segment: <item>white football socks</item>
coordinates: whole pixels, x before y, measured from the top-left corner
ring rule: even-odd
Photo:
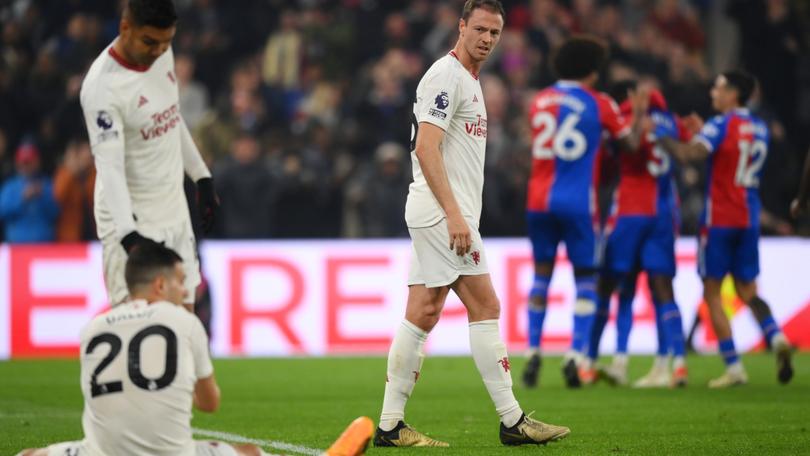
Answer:
[[[394,337],[389,351],[387,363],[387,380],[385,388],[383,406],[379,426],[384,431],[389,431],[395,427],[400,420],[404,420],[404,412],[406,403],[412,392],[419,374],[424,358],[422,349],[429,334],[407,320],[403,320]]]
[[[618,353],[613,356],[612,364],[615,368],[622,369],[626,370],[628,365],[628,355],[625,353]]]
[[[512,391],[512,380],[510,372],[511,368],[504,343],[500,338],[498,320],[485,320],[469,324],[470,345],[473,358],[481,376],[503,424],[507,427],[512,427],[518,422],[523,413]]]
[[[779,331],[772,336],[771,342],[771,346],[777,349],[785,347],[789,347],[789,344],[783,332]]]

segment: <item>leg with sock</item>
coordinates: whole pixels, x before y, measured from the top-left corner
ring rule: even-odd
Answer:
[[[609,373],[614,382],[620,385],[626,385],[628,382],[628,345],[630,332],[633,324],[633,302],[635,298],[636,286],[638,272],[633,272],[623,280],[619,290],[619,300],[616,320],[617,336],[617,349],[612,363],[609,367]]]
[[[503,444],[512,445],[544,443],[564,438],[571,431],[566,427],[547,424],[525,416],[512,391],[511,368],[505,346],[500,336],[498,319],[471,322],[469,326],[471,351],[477,368],[484,382],[486,388],[494,404],[501,421],[500,430],[500,439]]]
[[[633,274],[623,281],[619,291],[619,301],[616,324],[617,326],[617,355],[627,355],[629,337],[633,322],[633,310],[632,305],[635,298],[636,284],[637,275]]]
[[[511,367],[508,358],[505,345],[500,338],[498,320],[486,320],[469,323],[470,347],[475,363],[498,413],[506,427],[512,427],[517,423],[523,413],[512,391],[512,381],[510,371]]]
[[[608,320],[611,296],[619,281],[615,275],[606,271],[598,279],[597,290],[596,309],[586,350],[586,357],[580,370],[580,375],[582,382],[586,384],[592,383],[597,379],[596,364],[599,354],[599,349],[602,335]]]
[[[584,354],[588,343],[596,309],[596,283],[597,285],[596,274],[592,271],[575,271],[576,300],[574,307],[574,325],[571,348],[572,352],[579,354]]]
[[[767,344],[770,348],[774,346],[774,341],[781,342],[784,336],[778,324],[775,320],[768,304],[759,296],[755,295],[752,299],[748,300],[747,304],[754,315],[761,329]]]
[[[530,355],[523,372],[522,379],[525,386],[530,388],[535,387],[540,373],[542,361],[541,362],[542,329],[546,313],[548,288],[552,276],[536,272],[532,288],[529,295],[528,314],[528,338]]]
[[[669,351],[669,341],[667,337],[667,332],[663,322],[662,304],[654,296],[653,299],[658,345],[656,355],[653,366],[649,373],[637,381],[633,386],[641,388],[650,388],[669,387],[671,380],[668,357]]]
[[[596,309],[596,274],[591,270],[579,270],[575,267],[576,300],[574,306],[573,329],[571,349],[565,354],[562,373],[567,386],[571,388],[581,387],[581,380],[579,376],[579,365],[584,356],[589,343],[591,331]]]
[[[731,327],[722,305],[721,294],[721,279],[704,278],[704,298],[708,305],[712,323],[719,342],[719,350],[727,369],[723,375],[709,382],[709,388],[723,388],[747,383],[747,377],[737,354],[732,336]]]
[[[665,338],[669,352],[673,358],[673,368],[672,385],[677,386],[686,386],[687,380],[687,374],[685,358],[686,350],[686,344],[684,336],[682,319],[680,311],[674,299],[674,293],[671,275],[657,274],[650,277],[651,288],[657,302],[661,303],[658,314],[660,315],[661,329],[666,334]]]
[[[546,308],[548,289],[551,277],[542,275],[535,275],[533,285],[529,297],[528,315],[529,331],[528,337],[529,347],[532,352],[540,353],[542,337],[542,330],[546,312]]]
[[[428,333],[438,322],[449,288],[441,287],[428,289],[422,284],[409,287],[408,302],[406,308],[406,317],[397,329],[390,348],[387,365],[387,376],[383,404],[379,425],[374,434],[374,445],[378,447],[407,447],[416,446],[445,447],[449,444],[431,438],[413,429],[404,422],[405,407],[421,371],[422,362],[424,358],[423,349]]]
[[[404,420],[404,412],[406,403],[412,392],[419,375],[424,357],[423,348],[428,333],[422,330],[407,320],[403,320],[394,337],[388,356],[387,379],[385,390],[382,413],[380,418],[379,427],[384,431],[391,431],[399,422]]]
[[[471,354],[501,421],[500,430],[500,439],[502,443],[512,445],[531,443],[542,443],[563,438],[570,432],[566,427],[546,424],[525,416],[512,391],[511,366],[504,344],[500,336],[498,320],[500,313],[500,305],[493,289],[489,274],[472,276],[461,276],[453,286],[455,292],[467,309],[469,321],[469,331]]]
[[[792,348],[788,341],[772,314],[770,307],[757,293],[756,282],[754,281],[745,282],[735,279],[735,286],[739,295],[747,304],[756,318],[766,340],[767,345],[772,349],[776,356],[777,366],[777,378],[780,383],[785,384],[789,383],[793,376],[792,357]]]

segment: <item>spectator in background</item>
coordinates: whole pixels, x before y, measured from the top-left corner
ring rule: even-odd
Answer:
[[[650,23],[669,39],[683,45],[690,51],[701,51],[705,46],[705,35],[701,27],[696,13],[692,8],[688,8],[682,5],[680,0],[657,0],[656,5],[648,19]]]
[[[195,68],[195,62],[192,56],[185,54],[180,54],[175,57],[175,73],[177,78],[181,113],[189,129],[193,131],[197,127],[208,111],[209,107],[209,96],[206,87],[193,79]]]
[[[40,175],[40,158],[38,149],[32,144],[26,143],[19,147],[15,154],[16,174],[4,183],[0,192],[0,217],[5,225],[5,238],[7,242],[12,243],[50,242],[54,240],[55,221],[59,213],[59,208],[54,198],[52,184],[50,178]]]
[[[3,129],[0,129],[0,186],[2,186],[3,182],[14,173],[14,166],[13,159],[8,154],[8,147],[9,145],[6,133]]]
[[[258,239],[270,237],[273,233],[273,218],[276,193],[277,180],[263,160],[261,146],[256,137],[248,133],[242,133],[233,141],[230,152],[230,156],[220,161],[215,167],[213,173],[215,177],[217,195],[220,195],[220,225],[217,231],[223,238],[237,238]]]
[[[53,186],[54,196],[61,209],[56,226],[56,240],[60,242],[77,242],[95,239],[95,227],[93,215],[93,202],[95,178],[95,171],[92,154],[89,143],[83,139],[73,139],[68,144],[62,162],[57,168],[54,179]]]
[[[262,59],[262,78],[267,88],[267,94],[271,112],[286,120],[291,119],[302,97],[301,82],[304,77],[304,38],[300,29],[298,12],[291,10],[281,12],[279,29],[270,35],[264,49]]]
[[[208,165],[215,163],[226,156],[229,152],[232,144],[241,132],[248,132],[257,133],[261,131],[264,123],[264,107],[256,92],[240,88],[233,91],[230,95],[226,108],[210,112],[199,124],[194,135],[202,156]]]
[[[422,50],[430,60],[436,59],[442,56],[453,44],[457,38],[458,22],[458,16],[456,8],[446,3],[441,3],[436,6],[436,11],[434,15],[435,21],[434,25],[425,36],[422,42]]]
[[[344,233],[351,237],[407,237],[408,231],[403,216],[408,189],[411,180],[410,171],[406,165],[407,151],[399,143],[387,142],[382,144],[375,150],[373,162],[358,172],[360,176],[347,185],[345,199],[346,214],[345,218]]]
[[[802,24],[787,0],[740,0],[729,2],[726,13],[739,25],[741,44],[741,56],[744,67],[758,78],[766,104],[772,108],[790,133],[794,134],[797,103],[799,58],[807,49],[807,44],[802,35]]]

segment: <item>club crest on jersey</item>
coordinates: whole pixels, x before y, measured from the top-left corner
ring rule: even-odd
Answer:
[[[102,110],[98,112],[98,115],[96,121],[97,125],[102,129],[106,131],[113,127],[113,120],[111,116],[108,112]]]
[[[476,250],[476,251],[471,252],[471,256],[473,261],[475,265],[478,265],[480,262],[480,251]]]
[[[511,364],[507,357],[503,357],[502,359],[498,360],[498,363],[501,364],[501,365],[505,372],[509,372],[511,368]]]

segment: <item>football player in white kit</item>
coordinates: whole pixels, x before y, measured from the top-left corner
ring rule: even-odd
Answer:
[[[204,231],[210,229],[218,203],[214,192],[210,173],[199,152],[179,111],[179,98],[171,42],[175,33],[177,16],[172,0],[129,0],[119,24],[119,35],[94,61],[83,82],[80,97],[97,171],[94,211],[98,235],[103,247],[104,276],[110,302],[115,306],[128,298],[123,269],[127,254],[135,245],[151,241],[160,242],[175,249],[182,256],[186,275],[186,287],[190,292],[185,305],[191,310],[195,290],[200,281],[199,265],[191,222],[183,187],[184,172],[197,183],[197,192]]]
[[[155,242],[132,249],[126,264],[126,279],[132,299],[94,318],[81,332],[81,387],[84,398],[83,427],[85,440],[55,444],[46,448],[22,451],[21,456],[80,456],[129,455],[170,456],[265,455],[256,445],[233,445],[221,442],[192,440],[192,404],[202,412],[214,412],[220,404],[220,395],[208,349],[208,339],[200,320],[181,306],[189,291],[186,287],[183,261],[176,252]],[[365,416],[354,421],[325,454],[332,456],[348,456],[362,454],[373,432],[373,423]]]
[[[478,78],[479,70],[498,42],[504,23],[504,10],[499,0],[467,0],[459,24],[459,40],[451,52],[434,63],[422,78],[417,88],[414,109],[412,155],[414,181],[409,188],[405,217],[412,240],[412,255],[408,282],[409,290],[405,316],[394,337],[388,356],[387,379],[380,423],[375,434],[374,446],[448,446],[448,444],[428,437],[404,423],[404,409],[421,371],[424,344],[429,333],[438,322],[448,292],[452,289],[465,305],[468,313],[471,353],[501,420],[500,439],[503,444],[512,445],[549,442],[563,438],[571,432],[565,427],[546,424],[526,416],[514,396],[507,352],[499,333],[500,306],[491,282],[478,226],[481,212],[487,126],[487,118],[482,91]]]

